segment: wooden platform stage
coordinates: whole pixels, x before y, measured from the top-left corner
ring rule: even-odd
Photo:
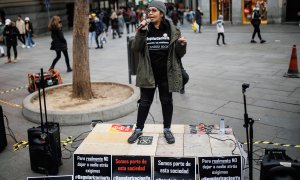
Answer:
[[[106,124],[97,124],[86,138],[74,153],[74,179],[87,179],[92,174],[87,171],[88,165],[82,166],[78,166],[78,162],[89,164],[88,163],[84,157],[98,157],[103,160],[97,165],[103,167],[112,167],[110,174],[103,169],[98,171],[100,179],[109,179],[120,180],[123,173],[123,180],[127,177],[133,177],[134,175],[124,175],[126,168],[131,163],[131,158],[122,160],[121,156],[128,157],[142,157],[141,162],[148,156],[150,160],[150,179],[172,179],[175,172],[182,172],[195,171],[189,176],[194,178],[183,177],[174,179],[197,179],[200,177],[195,172],[200,172],[201,179],[211,177],[238,177],[235,179],[243,179],[242,170],[244,165],[244,159],[241,154],[241,150],[230,128],[226,129],[226,135],[218,135],[219,130],[212,127],[207,127],[173,124],[171,129],[175,137],[175,144],[168,144],[165,139],[163,133],[163,124],[145,124],[142,137],[135,144],[128,144],[127,140],[134,129],[134,125]],[[194,163],[192,168],[180,164],[185,161],[190,166],[189,162]],[[142,167],[148,168],[142,163],[136,163],[140,166],[133,167],[130,169]],[[162,158],[169,158],[169,163],[161,163],[167,160]],[[124,162],[124,167],[118,166]],[[173,168],[178,165],[177,171]],[[123,167],[125,171],[119,172]],[[116,170],[118,175],[113,175]],[[104,163],[103,158],[108,160]],[[101,162],[107,165],[100,165]],[[164,171],[170,172],[164,174]],[[180,159],[184,159],[181,163]],[[177,165],[173,164],[177,161]]]
[[[152,144],[148,145],[141,145],[137,143],[129,144],[127,142],[128,137],[132,134],[131,129],[132,131],[135,127],[125,130],[127,125],[121,126],[117,125],[113,127],[113,124],[97,124],[92,131],[82,143],[76,151],[75,153],[82,154],[99,154],[122,155],[132,155],[155,156],[181,157],[218,156],[231,156],[233,150],[236,146],[236,139],[232,133],[221,136],[218,134],[198,134],[191,134],[191,129],[189,125],[178,125],[174,124],[171,129],[175,138],[175,144],[168,144],[165,139],[163,133],[163,124],[146,124],[143,132],[143,136],[153,136]],[[213,137],[223,139],[232,139],[232,141],[221,141],[213,138]],[[234,154],[240,155],[239,148],[235,148]]]

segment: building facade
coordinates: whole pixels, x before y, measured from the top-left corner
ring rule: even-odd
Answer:
[[[279,24],[289,22],[297,22],[297,14],[300,10],[300,5],[299,0],[161,0],[168,4],[173,4],[177,7],[187,10],[195,10],[199,5],[204,14],[203,19],[204,24],[213,24],[217,19],[218,15],[222,14],[226,23],[237,24],[249,24],[252,11],[255,6],[259,7],[262,15],[263,13],[262,23],[266,24],[273,23]],[[61,16],[64,26],[70,28],[73,26],[74,0],[0,0],[0,17],[4,18],[9,18],[16,21],[18,13],[24,17],[22,18],[29,17],[31,20],[36,34],[46,33],[48,24],[49,18],[55,15]],[[134,7],[147,4],[149,0],[89,0],[91,9],[100,9],[104,8],[112,10],[116,10],[120,7]]]
[[[300,2],[297,0],[198,0],[195,4],[194,10],[198,6],[200,6],[205,16],[203,16],[204,23],[209,24],[216,22],[218,15],[222,14],[224,17],[224,21],[234,24],[249,24],[250,22],[252,12],[254,7],[258,7],[262,16],[262,24],[268,24],[268,23],[272,24],[276,23],[277,24],[289,22],[297,22],[297,14],[300,10]]]

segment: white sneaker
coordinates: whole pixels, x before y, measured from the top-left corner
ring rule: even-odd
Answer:
[[[31,46],[27,46],[28,50],[30,47]]]
[[[35,44],[32,44],[32,47],[35,47],[36,46],[36,42]]]
[[[26,47],[23,43],[22,48],[26,48]]]

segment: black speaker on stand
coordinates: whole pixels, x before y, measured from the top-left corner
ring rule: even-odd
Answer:
[[[47,117],[46,100],[45,95],[43,69],[41,69],[41,84],[43,92],[44,107],[45,113],[45,119],[46,121],[44,125],[43,121],[42,106],[41,100],[41,96],[40,87],[38,90],[40,110],[41,124],[40,126],[28,129],[29,154],[30,156],[31,169],[35,172],[40,173],[54,175],[58,174],[58,170],[60,165],[62,164],[61,160],[62,154],[61,155],[60,134],[59,123],[48,123]]]
[[[0,104],[0,152],[4,150],[7,145],[7,141],[6,136],[5,127],[4,118],[2,106]]]
[[[273,149],[268,148],[265,150],[265,154],[261,164],[260,180],[300,180],[300,163],[291,159],[288,155],[287,156],[284,149],[273,148]]]

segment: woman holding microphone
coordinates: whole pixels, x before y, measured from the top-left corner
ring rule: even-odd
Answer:
[[[159,95],[161,103],[163,118],[164,136],[168,144],[172,144],[176,141],[171,131],[171,126],[173,111],[173,105],[172,92],[179,92],[182,87],[182,74],[180,60],[186,52],[186,45],[187,43],[185,38],[181,36],[180,30],[175,27],[172,22],[166,19],[166,7],[164,3],[160,1],[152,1],[149,5],[147,11],[147,19],[141,22],[136,34],[135,39],[133,42],[133,48],[136,53],[138,53],[139,61],[137,72],[136,84],[140,89],[141,94],[140,96],[136,128],[133,133],[128,139],[128,143],[133,144],[142,135],[145,122],[149,112],[150,107],[152,103],[156,87],[158,87]]]

